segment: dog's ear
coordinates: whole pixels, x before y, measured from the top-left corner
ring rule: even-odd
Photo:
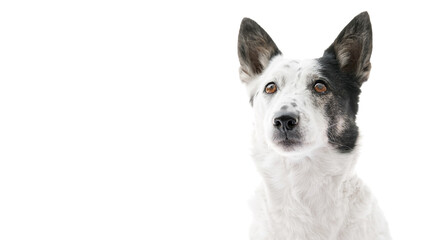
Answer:
[[[372,29],[369,16],[367,12],[362,12],[353,19],[341,32],[330,47],[325,51],[324,56],[332,56],[338,61],[340,70],[355,77],[360,85],[368,79],[371,67],[370,58],[372,50]]]
[[[240,64],[240,77],[243,82],[247,83],[257,75],[261,73],[267,66],[271,58],[281,53],[271,38],[264,29],[260,26],[254,21],[248,18],[244,18],[241,23],[238,40],[238,53]]]

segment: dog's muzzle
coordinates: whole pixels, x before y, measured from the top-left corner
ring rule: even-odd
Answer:
[[[294,151],[295,147],[301,145],[303,140],[301,134],[301,130],[299,126],[300,120],[299,114],[297,112],[285,111],[278,111],[273,117],[272,123],[276,132],[273,135],[273,142],[278,146],[287,151]]]

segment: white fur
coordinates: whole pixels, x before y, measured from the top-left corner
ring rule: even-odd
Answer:
[[[254,113],[253,156],[258,170],[262,177],[263,181],[257,192],[252,204],[254,219],[250,234],[252,240],[382,240],[391,239],[388,230],[387,224],[375,200],[368,189],[356,175],[354,169],[357,157],[357,148],[350,153],[340,153],[328,144],[327,131],[327,122],[323,116],[325,114],[321,108],[316,108],[310,100],[306,85],[320,77],[316,60],[298,61],[289,61],[280,55],[273,58],[262,74],[248,84],[248,93],[254,96]],[[293,152],[285,151],[271,141],[274,128],[271,122],[272,116],[282,105],[287,105],[300,113],[301,120],[299,124],[303,130],[304,144]],[[275,96],[267,96],[262,92],[265,85],[272,81],[277,83],[280,93]],[[342,118],[338,123],[340,129],[345,122]]]

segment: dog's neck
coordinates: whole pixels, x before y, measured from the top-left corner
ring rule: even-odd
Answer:
[[[254,156],[257,167],[263,179],[269,210],[277,210],[281,209],[288,204],[298,204],[306,207],[315,206],[322,206],[335,201],[336,198],[341,198],[345,194],[347,182],[352,180],[355,176],[354,171],[354,167],[357,156],[356,150],[351,153],[341,153],[330,147],[319,148],[311,152],[304,155],[288,157],[279,155],[267,146],[263,144],[262,148],[254,149]],[[262,147],[258,143],[256,146]]]

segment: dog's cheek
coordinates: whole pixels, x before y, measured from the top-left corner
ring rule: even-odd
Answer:
[[[327,144],[327,133],[326,135],[329,119],[328,115],[325,111],[325,105],[328,100],[328,96],[319,96],[314,94],[306,99],[311,99],[305,102],[302,117],[302,129],[305,130],[303,134],[306,136],[306,140],[310,142],[314,142],[318,143],[322,145]]]
[[[275,131],[274,127],[272,123],[274,112],[273,110],[276,109],[271,104],[267,104],[269,105],[266,105],[266,110],[264,114],[263,123],[263,128],[265,133],[264,135],[266,139],[267,142],[273,141],[272,140],[274,136],[274,131]]]
[[[328,120],[327,135],[329,143],[339,151],[343,153],[351,152],[355,148],[358,136],[358,128],[355,122],[355,116],[349,114],[348,107],[348,100],[344,99],[330,99],[325,105],[325,111]]]
[[[264,101],[264,100],[258,97],[258,98],[255,99],[253,108],[254,112],[254,124],[255,130],[259,137],[260,136],[264,136],[266,131],[265,122],[267,106],[268,107]]]

